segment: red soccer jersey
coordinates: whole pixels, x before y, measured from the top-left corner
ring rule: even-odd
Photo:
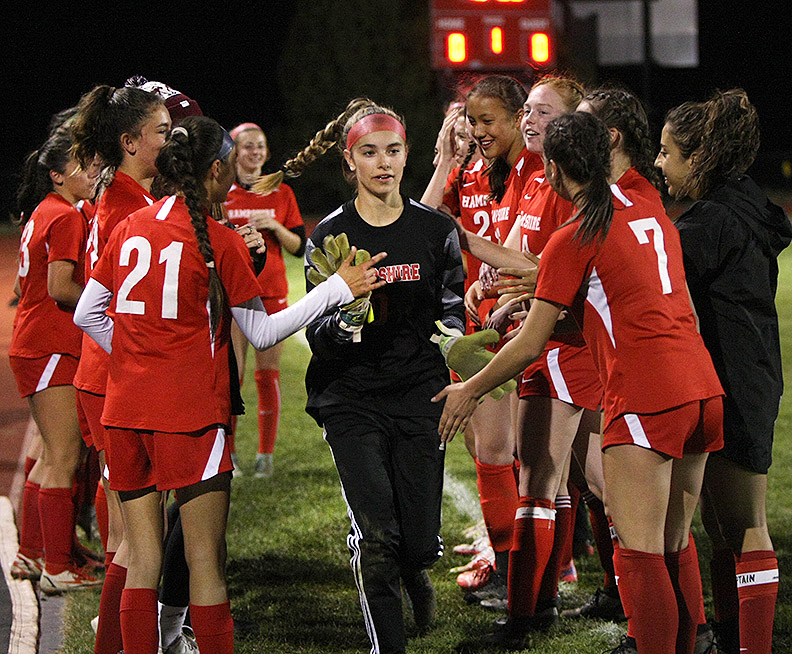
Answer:
[[[230,221],[235,225],[256,224],[252,218],[253,212],[263,212],[283,225],[290,230],[304,224],[293,190],[283,183],[273,192],[265,196],[258,195],[235,184],[230,188],[225,205]],[[288,293],[288,287],[282,249],[278,241],[269,230],[260,230],[267,243],[267,258],[265,266],[258,278],[265,297],[284,298]]]
[[[73,307],[61,307],[48,294],[48,270],[50,262],[66,260],[75,263],[73,279],[79,286],[84,286],[84,252],[87,230],[86,220],[83,214],[57,193],[50,193],[38,205],[25,225],[20,242],[18,272],[21,294],[14,322],[12,339],[8,352],[10,356],[37,358],[56,353],[62,353],[80,357],[82,333],[73,323]]]
[[[536,172],[543,169],[543,162],[541,156],[524,148],[511,170],[506,182],[506,190],[500,202],[493,200],[491,213],[496,243],[502,244],[506,239],[516,218],[518,204],[521,197],[523,188],[528,179]]]
[[[151,207],[134,213],[114,231],[93,273],[93,278],[115,293],[111,306],[114,323],[113,343],[102,422],[105,426],[166,432],[191,432],[215,424],[227,424],[230,418],[229,359],[230,312],[227,307],[213,341],[211,337],[208,307],[208,269],[200,252],[184,199],[170,195]],[[242,238],[233,231],[209,218],[207,227],[215,258],[216,269],[223,283],[229,307],[240,304],[260,295],[261,291],[253,271],[251,258]]]
[[[113,181],[101,196],[89,228],[85,259],[86,279],[90,276],[115,226],[133,212],[154,203],[154,197],[132,178],[121,171],[116,171]],[[83,349],[80,363],[73,383],[78,389],[96,394],[104,395],[107,376],[108,354],[87,335],[83,335]]]
[[[488,178],[484,173],[486,166],[481,158],[463,172],[461,180],[457,181],[459,168],[452,170],[447,179],[443,202],[458,219],[461,225],[467,230],[489,240],[494,240],[494,231],[491,219],[491,212],[490,187]],[[467,274],[465,282],[465,291],[477,280],[481,261],[464,251],[467,267]]]
[[[520,246],[522,251],[540,255],[551,235],[558,227],[571,218],[574,211],[574,205],[557,194],[546,179],[543,169],[534,173],[529,179],[523,188],[517,207],[516,221],[520,230]]]
[[[629,198],[618,185],[613,185],[614,207],[613,221],[604,242],[596,241],[582,246],[574,236],[579,220],[555,231],[545,248],[540,267],[535,297],[571,307],[576,316],[582,315],[583,334],[595,360],[604,388],[605,426],[624,413],[655,413],[690,402],[722,394],[722,389],[707,351],[697,331],[686,288],[680,240],[676,229],[667,217],[657,194],[628,191]]]

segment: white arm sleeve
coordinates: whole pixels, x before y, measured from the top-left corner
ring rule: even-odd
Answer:
[[[355,298],[346,283],[339,275],[334,274],[325,282],[321,283],[293,305],[273,315],[267,314],[260,299],[256,298],[245,303],[231,308],[232,315],[249,342],[258,350],[266,349],[283,340],[322,315],[330,308],[351,302]]]
[[[114,325],[112,319],[107,315],[106,311],[114,294],[94,279],[90,279],[81,295],[75,310],[73,319],[75,324],[84,331],[106,351],[110,353],[112,349],[112,341]]]

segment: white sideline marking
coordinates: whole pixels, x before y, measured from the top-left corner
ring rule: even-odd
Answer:
[[[0,496],[0,562],[12,602],[13,612],[8,654],[36,654],[38,633],[39,606],[30,581],[13,579],[10,575],[10,568],[16,556],[18,545],[18,535],[14,519],[13,507],[8,497]]]

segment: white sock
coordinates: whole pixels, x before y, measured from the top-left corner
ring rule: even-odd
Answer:
[[[159,603],[159,609],[160,641],[163,649],[165,649],[174,642],[181,633],[188,607],[177,607],[169,606]]]

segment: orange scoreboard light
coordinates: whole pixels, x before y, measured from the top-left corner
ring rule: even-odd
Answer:
[[[552,0],[432,0],[432,67],[437,69],[484,70],[515,69],[530,66],[536,68],[547,68],[555,65],[555,39],[552,23]]]

